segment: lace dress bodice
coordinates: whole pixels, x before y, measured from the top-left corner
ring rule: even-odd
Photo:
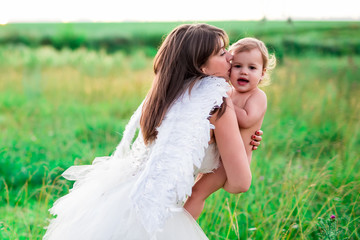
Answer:
[[[195,174],[193,175],[197,175],[199,173],[208,173],[212,172],[219,167],[220,161],[220,155],[218,151],[217,146],[215,143],[211,143],[205,151],[205,155],[203,160],[199,169],[195,168]]]
[[[133,176],[137,175],[140,172],[145,168],[146,162],[151,152],[152,145],[148,146],[145,145],[143,140],[140,135],[135,141],[132,146],[131,156],[130,160],[133,167]],[[219,167],[220,161],[220,155],[218,151],[216,143],[211,143],[205,151],[205,155],[201,164],[200,168],[194,167],[194,176],[196,176],[200,173],[208,173],[212,172]]]

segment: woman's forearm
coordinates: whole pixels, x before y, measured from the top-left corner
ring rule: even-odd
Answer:
[[[192,194],[191,198],[204,201],[207,198],[213,193],[222,188],[226,191],[230,193],[239,193],[239,188],[235,188],[231,186],[227,180],[226,173],[223,165],[222,165],[212,173],[203,174],[194,185],[192,190]],[[249,189],[241,189],[240,193],[241,192],[245,192]],[[186,203],[185,206],[186,208]]]

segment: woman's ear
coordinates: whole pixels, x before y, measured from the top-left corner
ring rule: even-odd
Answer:
[[[205,75],[206,73],[206,67],[202,66],[200,67],[201,73],[202,71]]]

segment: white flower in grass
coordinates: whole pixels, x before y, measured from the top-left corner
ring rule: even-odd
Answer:
[[[294,224],[293,223],[292,228],[297,229],[299,227],[298,224]]]

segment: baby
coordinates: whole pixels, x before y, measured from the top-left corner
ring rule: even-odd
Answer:
[[[265,93],[258,88],[259,84],[264,85],[269,81],[269,73],[275,66],[276,60],[274,55],[269,55],[267,48],[263,42],[254,38],[245,38],[236,42],[230,47],[229,52],[233,54],[232,67],[231,69],[230,80],[233,87],[228,93],[234,105],[240,132],[244,143],[247,143],[255,131],[261,127],[267,107],[267,98]],[[184,206],[187,211],[197,220],[204,206],[205,199],[211,194],[220,188],[221,184],[217,183],[215,179],[212,181],[198,181],[194,186],[192,196],[188,198]],[[250,164],[252,156],[252,150],[257,149],[250,144],[245,144],[245,147],[249,163]]]
[[[259,84],[264,85],[268,84],[269,80],[270,72],[275,66],[276,60],[274,55],[269,55],[267,48],[263,42],[254,38],[244,38],[235,43],[230,47],[229,52],[233,54],[232,67],[230,76],[230,80],[233,87],[231,91],[228,93],[234,105],[241,134],[245,144],[247,139],[249,139],[256,130],[261,128],[263,120],[267,107],[267,101],[266,94],[258,88]],[[250,144],[245,146],[249,162],[251,162],[252,150],[257,148],[254,148]]]

